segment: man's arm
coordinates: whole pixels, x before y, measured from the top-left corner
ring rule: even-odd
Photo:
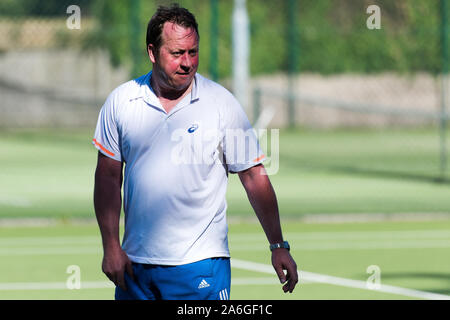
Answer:
[[[109,279],[117,285],[126,290],[124,275],[125,269],[132,278],[133,274],[131,262],[126,254],[122,249],[120,245],[119,232],[119,223],[121,207],[121,192],[123,163],[112,159],[99,152],[97,166],[95,174],[94,201],[95,212],[102,238],[104,254],[102,265],[102,269]]]
[[[260,222],[270,244],[279,243],[283,242],[282,232],[281,227],[276,196],[274,191],[263,165],[258,165],[238,173],[240,179],[247,193],[250,202]],[[298,281],[297,265],[286,248],[279,248],[272,251],[272,264],[281,282],[283,283],[287,282],[283,287],[284,292],[292,292]],[[283,270],[287,270],[286,276]]]

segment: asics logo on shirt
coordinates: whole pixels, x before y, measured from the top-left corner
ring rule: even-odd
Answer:
[[[199,125],[197,124],[192,124],[191,127],[189,127],[187,131],[190,133],[192,133],[198,129]]]

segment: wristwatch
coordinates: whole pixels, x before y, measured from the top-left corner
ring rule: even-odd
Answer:
[[[275,249],[280,248],[284,248],[288,250],[289,252],[290,248],[290,246],[288,242],[289,241],[284,241],[281,243],[270,244],[270,250],[273,251]]]

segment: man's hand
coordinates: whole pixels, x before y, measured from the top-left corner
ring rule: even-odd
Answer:
[[[109,279],[117,286],[121,288],[126,291],[127,289],[126,283],[125,281],[124,274],[126,271],[134,282],[134,276],[132,267],[132,263],[124,251],[119,247],[115,248],[106,250],[105,251],[102,264],[102,270]]]
[[[298,282],[298,277],[297,266],[295,262],[291,256],[288,250],[284,248],[279,248],[272,251],[272,264],[282,284],[286,283],[283,287],[283,291],[292,293],[295,287]],[[288,270],[285,275],[284,270]]]

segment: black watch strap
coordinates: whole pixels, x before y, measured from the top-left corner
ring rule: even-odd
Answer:
[[[290,246],[288,242],[289,241],[284,241],[280,243],[270,244],[270,250],[273,251],[275,249],[282,248],[286,248],[284,249],[290,250]]]

